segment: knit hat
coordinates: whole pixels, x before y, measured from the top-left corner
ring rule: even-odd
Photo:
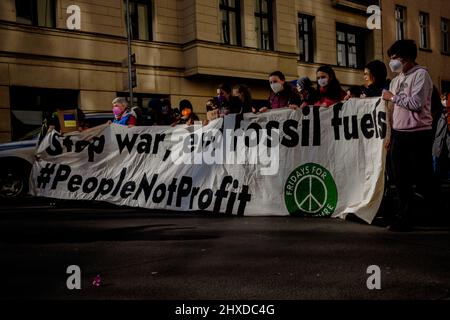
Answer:
[[[193,110],[193,107],[190,101],[186,99],[180,101],[179,105],[180,113],[183,109],[188,108],[192,110]]]

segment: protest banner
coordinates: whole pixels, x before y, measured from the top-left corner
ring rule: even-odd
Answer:
[[[383,197],[385,156],[384,141],[387,131],[385,104],[379,99],[352,99],[329,108],[307,107],[303,109],[280,109],[261,114],[230,115],[210,121],[207,126],[149,127],[129,127],[112,124],[62,136],[54,131],[48,134],[37,149],[37,158],[30,179],[31,193],[35,195],[63,199],[98,200],[126,206],[183,211],[204,211],[248,216],[291,215],[345,218],[350,212],[369,223],[374,219]]]

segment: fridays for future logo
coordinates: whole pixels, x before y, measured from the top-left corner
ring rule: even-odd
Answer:
[[[298,215],[316,217],[326,217],[331,216],[336,208],[338,197],[337,187],[331,173],[326,169],[320,165],[313,163],[308,163],[298,167],[291,172],[286,182],[284,190],[285,203],[288,210],[291,215]]]

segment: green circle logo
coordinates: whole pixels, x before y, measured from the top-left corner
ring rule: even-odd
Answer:
[[[284,190],[285,203],[288,210],[291,215],[297,215],[315,217],[328,217],[332,215],[336,208],[338,197],[337,187],[331,173],[326,169],[320,165],[313,163],[309,163],[298,167],[290,174],[286,182]]]

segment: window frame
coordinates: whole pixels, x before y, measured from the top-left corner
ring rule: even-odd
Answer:
[[[131,35],[131,39],[134,40],[145,41],[149,41],[149,42],[153,41],[153,0],[129,0],[129,6],[134,8],[131,10],[130,8]],[[139,18],[138,5],[143,4],[147,6],[147,25],[148,39],[141,39],[139,36]],[[126,0],[124,0],[123,2],[124,8],[125,28],[126,32],[128,27],[126,18]],[[133,31],[134,31],[133,26],[135,26],[137,35],[135,38]],[[132,11],[135,13],[132,15]]]
[[[361,48],[365,48],[365,42],[364,33],[362,29],[357,27],[352,27],[352,26],[340,23],[336,23],[336,50],[337,66],[345,68],[359,69],[363,69],[365,62],[364,58],[365,54],[364,50],[360,50]],[[338,48],[339,44],[345,44],[345,56],[346,60],[345,65],[339,65],[339,53]],[[350,66],[349,59],[349,47],[352,46],[356,48],[356,66]],[[350,43],[348,40],[348,34],[355,34],[355,43]],[[345,41],[339,40],[338,32],[343,32],[345,35]]]
[[[222,34],[221,32],[222,38],[223,43],[229,45],[242,46],[242,40],[241,29],[242,31],[241,22],[241,0],[235,0],[235,7],[230,6],[229,0],[219,0],[219,8],[222,18],[222,11],[226,11],[226,17],[227,17],[225,22],[221,19],[221,28]],[[236,36],[236,44],[231,43],[231,39],[230,24],[231,23],[230,18],[231,13],[235,13],[235,20],[236,26],[235,24]],[[224,27],[224,23],[226,23],[227,30],[228,43],[226,40]],[[222,1],[227,3],[222,5]]]
[[[47,0],[50,4],[52,6],[51,11],[51,25],[49,26],[45,24],[40,26],[38,16],[39,18],[38,9],[38,0],[30,0],[29,2],[30,6],[29,11],[30,9],[30,18],[29,16],[30,23],[22,23],[24,24],[37,27],[52,28],[56,28],[56,6],[57,8],[56,0]],[[18,14],[18,3],[22,0],[15,0],[14,5],[15,5],[16,19],[20,17],[21,18],[28,19],[28,17],[20,16]]]
[[[404,6],[399,5],[395,5],[395,10],[394,14],[395,20],[395,28],[396,40],[402,40],[406,39],[407,14],[407,8]],[[399,17],[397,13],[400,13],[398,12],[403,12],[403,17]],[[401,27],[401,30],[398,28]],[[401,37],[400,35],[401,32]]]
[[[255,8],[254,16],[256,25],[259,18],[259,26],[260,34],[257,33],[257,37],[259,40],[260,46],[258,46],[258,49],[270,51],[274,51],[274,46],[273,23],[273,0],[256,0],[258,3],[258,8]],[[267,20],[268,26],[269,48],[264,48],[264,35],[263,31],[264,20]],[[267,1],[267,12],[263,12],[262,7],[263,1]]]
[[[419,36],[419,48],[422,49],[429,50],[430,48],[430,17],[429,13],[421,11],[419,13],[419,31],[420,29]],[[425,21],[422,20],[422,18],[425,18]],[[423,36],[425,36],[425,39],[423,39]],[[425,43],[422,42],[425,40]]]
[[[314,25],[315,21],[315,17],[307,14],[299,13],[298,15],[299,49],[299,60],[303,62],[310,63],[314,63],[315,59],[314,60],[315,42],[315,29]],[[303,41],[303,48],[305,48],[305,41],[304,37],[302,38],[305,34],[308,35],[308,53],[305,52],[301,53],[301,44]],[[309,31],[303,31],[303,27],[305,19],[307,24]],[[309,59],[306,57],[308,55]]]

